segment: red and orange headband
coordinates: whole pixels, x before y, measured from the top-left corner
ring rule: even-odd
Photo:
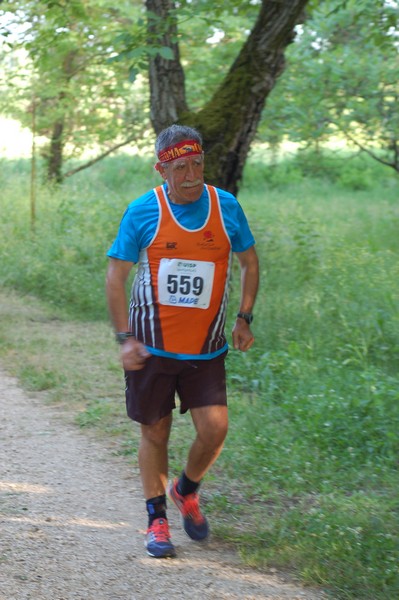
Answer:
[[[202,147],[200,143],[194,140],[184,140],[179,142],[160,151],[158,158],[159,162],[155,166],[156,169],[159,170],[160,164],[170,162],[180,158],[185,157],[197,155],[202,155],[203,151]]]

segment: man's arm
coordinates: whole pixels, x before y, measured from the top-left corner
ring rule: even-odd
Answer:
[[[111,258],[109,264],[106,277],[106,293],[110,317],[116,332],[128,332],[128,315],[126,291],[126,283],[131,270],[133,266],[133,262],[124,261]],[[138,370],[143,368],[146,359],[150,355],[141,342],[138,342],[135,338],[130,337],[121,345],[121,356],[122,364],[125,370]]]
[[[245,251],[240,253],[235,253],[239,261],[241,270],[241,298],[239,312],[246,313],[252,313],[256,298],[259,284],[259,267],[258,258],[254,246]],[[243,351],[247,351],[252,345],[254,341],[254,337],[251,331],[250,326],[243,318],[237,318],[232,333],[234,348]]]

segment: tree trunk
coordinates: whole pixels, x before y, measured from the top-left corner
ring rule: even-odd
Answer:
[[[63,179],[62,171],[63,155],[63,137],[64,123],[62,119],[53,124],[48,156],[47,163],[47,172],[49,181],[57,183],[61,183]]]
[[[63,107],[66,98],[70,95],[69,88],[70,82],[75,74],[76,64],[76,59],[78,55],[78,51],[74,50],[67,53],[62,64],[61,78],[60,82],[61,90],[55,99],[56,106],[59,108],[60,117],[52,123],[52,130],[47,160],[47,172],[49,180],[56,183],[62,183],[63,179],[62,169],[63,163],[63,154],[65,143],[64,134],[66,113]]]
[[[161,46],[169,48],[173,54],[173,60],[164,59],[160,54],[151,59],[149,69],[150,91],[150,111],[151,121],[156,133],[179,120],[179,116],[188,110],[185,94],[185,78],[183,69],[180,63],[179,45],[174,41],[177,37],[177,27],[176,20],[173,14],[174,4],[173,0],[146,0],[146,8],[149,12],[148,23],[148,40],[149,46]]]
[[[167,35],[163,39],[163,44],[172,48],[174,55],[174,61],[160,61],[158,57],[152,60],[150,67],[152,113],[157,115],[152,122],[156,132],[176,121],[197,127],[203,135],[206,155],[206,170],[205,175],[208,182],[237,194],[246,159],[257,129],[267,97],[273,88],[285,65],[284,54],[286,47],[294,39],[294,28],[302,16],[304,8],[308,0],[263,0],[256,23],[229,72],[212,98],[197,114],[184,108],[185,104],[184,87],[178,88],[178,79],[175,75],[181,70],[177,46],[172,46]],[[151,3],[151,10],[165,19],[173,6],[172,0],[147,0],[147,9]],[[164,12],[159,12],[161,5]]]

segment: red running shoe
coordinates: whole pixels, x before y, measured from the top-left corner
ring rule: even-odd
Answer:
[[[175,557],[176,555],[175,549],[171,541],[170,536],[168,523],[167,519],[159,518],[153,521],[152,525],[148,528],[145,539],[145,545],[148,555],[155,558],[160,558]]]
[[[182,516],[184,530],[191,539],[198,541],[204,540],[208,536],[209,530],[207,521],[201,512],[199,506],[199,496],[197,493],[193,493],[186,496],[183,496],[178,493],[177,488],[178,479],[176,478],[168,485],[167,492],[168,496],[178,508]]]

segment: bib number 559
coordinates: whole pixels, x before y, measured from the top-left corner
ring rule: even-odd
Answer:
[[[167,278],[167,289],[170,294],[175,294],[179,293],[183,295],[188,295],[192,294],[196,296],[200,296],[203,290],[204,286],[204,279],[199,276],[181,275],[173,274],[169,274]]]

